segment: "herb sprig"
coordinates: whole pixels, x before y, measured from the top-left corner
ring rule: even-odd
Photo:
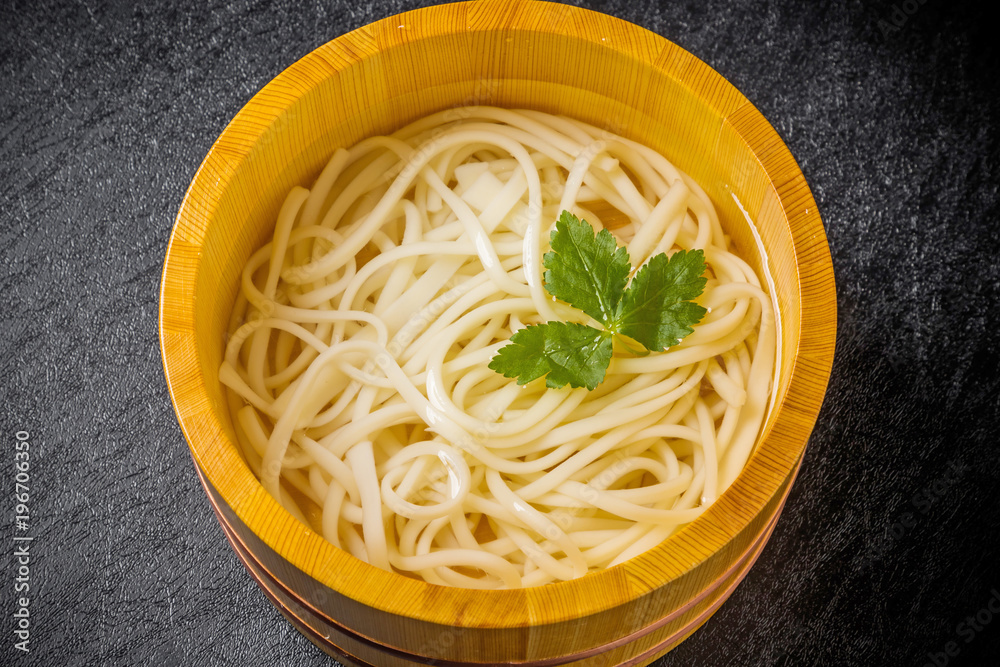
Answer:
[[[564,210],[551,235],[551,249],[543,258],[545,288],[551,295],[588,315],[603,325],[601,329],[576,322],[550,322],[526,327],[516,332],[491,360],[489,368],[523,385],[545,375],[547,387],[587,387],[590,391],[603,381],[612,356],[613,339],[617,336],[626,348],[640,355],[661,351],[678,344],[705,315],[706,310],[692,300],[701,295],[706,283],[703,250],[678,251],[669,257],[663,253],[656,255],[639,270],[629,283],[631,266],[627,248],[618,247],[611,233],[605,229],[594,235],[591,225]],[[638,343],[646,350],[636,352],[622,336]]]

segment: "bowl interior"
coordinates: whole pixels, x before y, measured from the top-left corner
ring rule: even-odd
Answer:
[[[527,592],[456,594],[465,606],[489,605],[514,595],[524,609],[496,621],[502,624],[530,624],[532,610],[552,605],[552,596],[570,596],[566,614],[605,609],[665,585],[721,550],[745,548],[739,537],[786,484],[802,453],[822,398],[832,360],[835,314],[829,253],[817,210],[800,171],[774,130],[741,94],[707,66],[676,45],[638,27],[600,14],[549,3],[489,1],[438,6],[385,19],[332,41],[292,66],[252,99],[221,136],[196,175],[179,213],[164,271],[161,324],[164,363],[179,418],[197,464],[239,518],[276,551],[307,574],[337,590],[356,588],[353,577],[364,578],[367,590],[350,594],[377,600],[382,590],[403,590],[421,600],[392,611],[455,619],[455,608],[442,608],[436,587],[378,571],[337,550],[290,517],[265,493],[239,456],[218,374],[241,269],[251,253],[270,236],[279,206],[292,185],[309,185],[333,151],[375,134],[388,133],[428,113],[477,104],[534,109],[571,116],[652,146],[701,184],[716,205],[724,228],[761,276],[768,276],[781,319],[777,397],[756,452],[741,477],[704,516],[656,549],[608,572]]]

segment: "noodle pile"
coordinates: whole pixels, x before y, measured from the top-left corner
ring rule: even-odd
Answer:
[[[378,567],[444,585],[478,588],[513,588],[575,578],[641,554],[699,515],[736,479],[754,445],[766,411],[775,355],[775,326],[772,304],[749,265],[733,253],[708,197],[693,181],[648,147],[572,119],[532,111],[471,107],[436,113],[389,136],[373,137],[336,151],[311,188],[294,187],[280,210],[272,241],[254,253],[244,269],[221,371],[242,453],[266,490],[296,517],[342,549]],[[656,253],[703,248],[709,282],[698,301],[709,313],[678,346],[641,358],[616,349],[605,379],[596,389],[546,388],[544,378],[521,386],[486,367],[515,330],[546,321],[590,322],[587,316],[545,293],[541,260],[556,220],[564,209],[612,233],[628,250],[635,270]]]

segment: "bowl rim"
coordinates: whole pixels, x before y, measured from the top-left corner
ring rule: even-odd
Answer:
[[[571,6],[535,0],[483,0],[431,6],[387,17],[336,38],[296,61],[252,97],[218,137],[195,175],[183,199],[170,238],[162,273],[159,318],[161,352],[169,393],[193,459],[243,522],[293,565],[325,585],[373,609],[452,627],[508,628],[558,622],[604,612],[648,594],[689,571],[727,545],[770,501],[802,456],[823,399],[832,364],[836,330],[836,300],[830,252],[817,208],[801,171],[775,130],[748,100],[708,65],[667,39],[620,18]],[[575,580],[522,589],[485,591],[438,586],[371,566],[336,548],[288,514],[266,492],[246,466],[211,407],[196,350],[194,289],[204,236],[220,196],[255,143],[289,104],[313,86],[317,69],[332,75],[383,50],[415,39],[388,26],[412,26],[421,39],[475,31],[525,31],[557,35],[608,47],[672,78],[708,104],[732,127],[755,155],[782,210],[794,243],[796,281],[801,314],[787,392],[775,409],[775,418],[737,480],[705,513],[654,548],[622,564]],[[774,462],[761,460],[780,430],[786,469],[774,470]],[[221,455],[207,456],[206,445],[221,440],[231,445],[220,457],[230,468],[224,472],[215,466]],[[398,42],[378,45],[372,35],[381,29],[380,35],[399,33]],[[808,269],[811,290],[803,292],[803,269]],[[610,46],[599,34],[620,36]],[[305,548],[317,550],[308,558],[298,553]],[[331,50],[351,58],[330,59]],[[333,561],[320,567],[320,555]],[[675,58],[657,57],[668,49]],[[564,28],[584,24],[586,31]],[[553,14],[566,20],[553,23]]]

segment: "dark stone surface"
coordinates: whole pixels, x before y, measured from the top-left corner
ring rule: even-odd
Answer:
[[[774,535],[747,579],[709,623],[659,665],[853,665],[994,664],[1000,653],[1000,620],[987,606],[1000,586],[1000,457],[997,438],[1000,253],[997,53],[993,23],[982,10],[942,0],[887,3],[712,2],[634,3],[618,0],[583,4],[643,25],[694,52],[740,88],[775,125],[806,173],[826,225],[838,280],[838,348],[830,389],[798,480]],[[172,221],[188,183],[216,136],[251,95],[302,54],[353,28],[422,3],[379,0],[363,3],[185,1],[176,3],[4,2],[0,6],[0,454],[0,545],[0,663],[15,665],[248,665],[333,664],[273,610],[227,545],[197,480],[168,397],[158,351],[157,312],[160,270]],[[30,546],[30,655],[14,650],[15,534],[35,537]],[[30,529],[14,527],[15,433],[30,432]]]

